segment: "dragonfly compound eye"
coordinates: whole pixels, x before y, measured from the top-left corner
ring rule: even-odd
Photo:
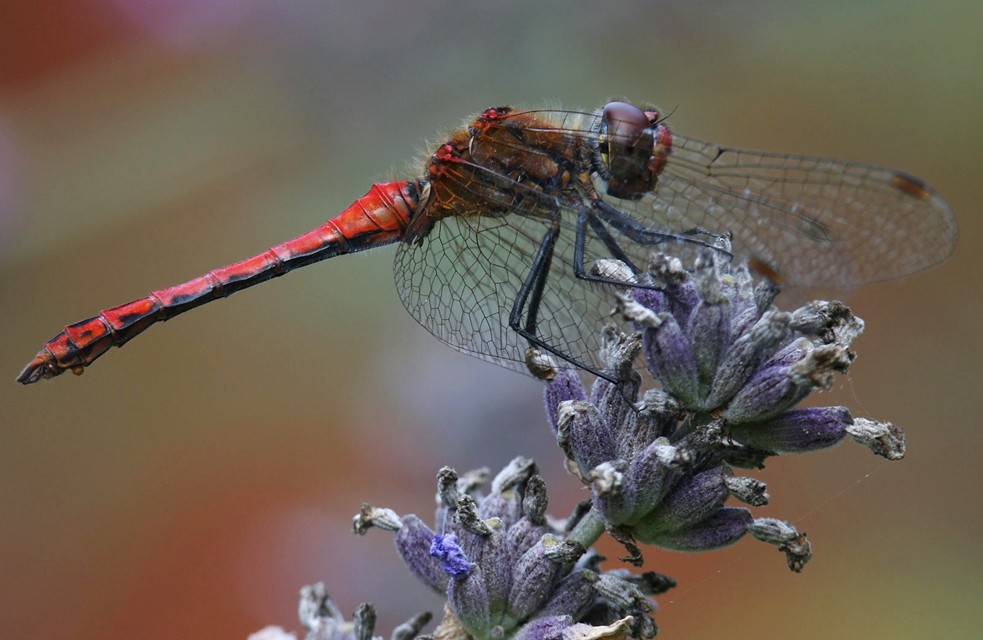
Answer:
[[[607,184],[607,194],[624,199],[638,199],[655,186],[656,175],[651,169],[650,161],[655,150],[655,134],[648,116],[635,106],[622,102],[607,103],[602,111],[597,152],[600,158],[595,158],[595,168]]]

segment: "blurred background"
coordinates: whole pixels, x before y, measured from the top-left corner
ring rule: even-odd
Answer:
[[[905,280],[857,290],[849,302],[868,323],[854,368],[822,402],[849,405],[854,414],[897,423],[907,429],[909,457],[892,465],[851,444],[805,457],[771,460],[763,473],[773,500],[756,514],[789,519],[812,540],[816,557],[801,575],[790,575],[780,554],[748,539],[725,551],[692,556],[647,549],[646,568],[673,575],[681,586],[658,600],[663,637],[920,638],[978,638],[981,563],[980,367],[983,128],[983,16],[977,1],[838,1],[541,2],[182,0],[44,0],[2,3],[0,29],[0,373],[0,629],[17,638],[240,638],[271,623],[299,631],[295,610],[299,586],[323,579],[346,614],[367,599],[378,604],[381,636],[416,611],[441,606],[400,565],[386,533],[352,536],[349,521],[363,500],[430,518],[437,468],[499,467],[518,454],[537,458],[550,489],[552,514],[563,517],[584,494],[563,468],[543,415],[538,382],[457,354],[433,339],[401,308],[391,277],[392,248],[326,262],[183,316],[108,354],[87,372],[24,388],[12,379],[42,344],[65,324],[251,255],[314,227],[364,193],[371,183],[421,173],[420,158],[468,115],[493,105],[598,107],[612,97],[654,102],[671,114],[672,129],[725,144],[868,161],[902,168],[931,182],[947,197],[960,222],[960,248],[945,265]]]

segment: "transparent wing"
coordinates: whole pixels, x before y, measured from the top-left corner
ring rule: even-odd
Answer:
[[[718,233],[731,232],[736,254],[757,258],[776,270],[788,285],[803,287],[845,287],[904,276],[938,263],[951,253],[956,243],[956,225],[949,207],[934,189],[911,175],[873,165],[782,154],[732,149],[673,134],[673,152],[654,192],[635,202],[618,201],[617,205],[639,219],[649,220],[655,229],[663,225],[678,231],[699,227]]]
[[[524,355],[527,344],[524,338],[509,328],[508,319],[522,283],[533,263],[533,257],[550,221],[521,215],[493,216],[451,216],[439,220],[431,231],[417,242],[400,244],[395,259],[395,281],[402,301],[414,318],[441,341],[458,350],[525,373]],[[597,368],[598,330],[613,310],[615,300],[607,287],[575,278],[572,262],[575,214],[568,210],[561,213],[561,229],[539,311],[537,334],[544,341],[568,356]]]

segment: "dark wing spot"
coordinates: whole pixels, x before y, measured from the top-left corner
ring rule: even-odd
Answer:
[[[748,260],[748,266],[754,273],[776,285],[783,285],[784,278],[776,268],[757,257],[751,256]]]
[[[909,174],[899,172],[891,180],[892,185],[908,195],[915,197],[921,200],[929,200],[931,196],[928,186],[921,180]]]

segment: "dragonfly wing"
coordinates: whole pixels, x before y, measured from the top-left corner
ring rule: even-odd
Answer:
[[[735,251],[745,257],[755,257],[778,270],[786,283],[800,287],[848,287],[907,275],[937,263],[950,254],[956,243],[956,225],[949,207],[933,188],[908,174],[873,165],[772,153],[731,149],[674,134],[672,154],[655,191],[638,202],[623,204],[638,217],[679,231],[698,226],[717,233],[732,232]]]
[[[400,297],[410,314],[436,337],[455,349],[524,373],[526,341],[508,326],[509,316],[523,281],[531,267],[538,246],[549,227],[551,221],[512,213],[504,216],[454,216],[440,219],[424,237],[399,245],[395,260],[395,278]],[[560,211],[561,228],[538,315],[537,336],[563,354],[581,363],[598,368],[599,330],[614,309],[614,295],[609,287],[576,278],[572,262],[576,216],[570,208]]]

